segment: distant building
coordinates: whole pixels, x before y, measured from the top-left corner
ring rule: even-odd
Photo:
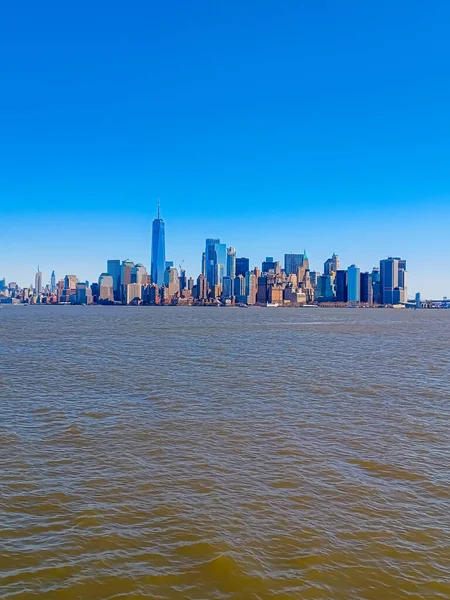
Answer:
[[[227,250],[227,267],[226,274],[228,278],[234,279],[236,275],[236,251],[234,247],[229,247]]]
[[[326,302],[330,302],[334,301],[335,297],[335,289],[334,278],[330,275],[320,275],[318,278],[316,288],[315,297],[320,300]]]
[[[230,277],[231,276],[227,276],[223,278],[223,282],[222,297],[225,299],[231,299],[234,294],[234,288],[233,290],[234,282],[234,278]]]
[[[142,285],[135,283],[131,283],[126,285],[126,303],[129,304],[135,303],[138,304],[142,301]]]
[[[360,268],[354,264],[347,268],[347,276],[348,298],[348,302],[355,303],[360,303]]]
[[[169,297],[174,297],[179,295],[180,291],[180,286],[178,273],[176,268],[172,266],[167,268],[165,272],[164,279],[164,286],[168,289],[168,293]]]
[[[75,303],[85,305],[92,303],[92,296],[91,291],[86,281],[83,283],[77,283],[76,285],[75,292],[74,297],[75,295]],[[72,293],[71,299],[73,295]]]
[[[160,203],[158,199],[157,218],[153,220],[152,227],[152,238],[151,261],[151,282],[156,284],[160,287],[163,285],[164,281],[165,261],[166,263],[165,252],[165,223],[160,217]]]
[[[236,267],[235,269],[236,277],[240,275],[241,275],[245,276],[248,271],[250,270],[249,263],[249,258],[243,257],[239,257],[237,258],[236,259]]]
[[[234,282],[234,294],[237,298],[239,296],[241,299],[246,296],[246,283],[245,278],[242,274],[235,277]]]
[[[38,297],[41,294],[42,290],[42,273],[39,268],[39,265],[35,276],[35,293]]]
[[[341,303],[345,303],[348,301],[347,280],[347,270],[337,270],[335,278],[336,294],[336,301]]]
[[[209,287],[212,289],[217,285],[222,285],[223,276],[226,276],[227,256],[226,244],[220,243],[220,239],[206,239],[205,258],[206,276]]]
[[[99,302],[110,302],[114,301],[114,281],[112,276],[108,273],[102,273],[99,278],[99,294],[98,298]]]
[[[112,260],[107,260],[107,273],[110,274],[113,279],[113,292],[115,301],[121,301],[121,261],[117,259]]]
[[[126,302],[127,294],[127,286],[132,283],[132,272],[134,267],[134,263],[130,260],[126,260],[122,262],[121,267],[120,279],[121,283],[121,300]]]
[[[340,260],[338,256],[334,253],[333,253],[332,257],[326,260],[324,264],[324,275],[332,275],[334,276],[339,269],[340,267]]]
[[[267,273],[272,272],[278,275],[281,271],[281,269],[279,261],[274,261],[274,257],[266,257],[266,259],[262,264],[262,273]]]
[[[56,291],[56,282],[55,271],[53,270],[51,274],[50,287],[52,293],[55,293]]]
[[[132,268],[131,277],[131,283],[136,283],[143,286],[148,284],[148,276],[147,269],[142,264],[138,263]]]
[[[381,298],[383,304],[395,304],[407,302],[407,282],[406,261],[396,257],[391,257],[380,261],[380,276]]]
[[[267,302],[267,276],[263,275],[258,276],[257,285],[257,303],[262,304],[268,303]]]
[[[197,299],[200,300],[206,300],[208,296],[208,285],[206,279],[206,278],[202,273],[197,279]]]
[[[369,304],[373,304],[373,291],[372,274],[368,272],[364,272],[360,274],[360,299],[361,303]]]
[[[295,254],[291,253],[284,255],[284,270],[287,275],[293,274],[297,274],[298,269],[303,268],[304,254]]]

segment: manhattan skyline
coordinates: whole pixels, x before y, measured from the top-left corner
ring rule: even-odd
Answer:
[[[175,5],[177,9],[137,2],[132,11],[100,3],[88,11],[83,2],[73,11],[56,3],[41,8],[27,2],[20,8],[11,4],[2,11],[0,52],[3,89],[0,99],[0,163],[1,274],[26,286],[33,282],[38,262],[46,284],[52,273],[78,273],[95,281],[109,257],[132,258],[150,268],[150,233],[158,195],[166,224],[166,257],[197,274],[205,238],[220,239],[239,248],[239,253],[257,265],[268,253],[281,260],[285,252],[308,250],[312,268],[322,270],[322,260],[336,251],[346,266],[355,263],[369,271],[383,255],[408,257],[409,290],[430,298],[448,296],[450,285],[445,246],[450,220],[450,175],[448,167],[450,84],[448,24],[450,5],[440,1],[426,8],[404,2],[371,6],[349,1],[343,8],[330,2],[315,6],[285,1],[277,9],[267,3]]]

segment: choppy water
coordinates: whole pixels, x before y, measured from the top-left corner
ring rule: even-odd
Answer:
[[[0,598],[64,600],[81,599],[321,599],[339,600],[442,599],[450,597],[450,311],[237,309],[68,307],[10,307],[0,311]]]

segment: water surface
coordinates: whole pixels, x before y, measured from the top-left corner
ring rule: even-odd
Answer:
[[[0,598],[62,600],[115,599],[349,600],[450,599],[450,311],[165,308],[43,307],[8,307],[0,312]]]

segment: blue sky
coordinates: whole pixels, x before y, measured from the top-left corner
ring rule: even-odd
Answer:
[[[39,261],[46,282],[53,268],[59,278],[70,272],[93,282],[105,268],[107,258],[130,258],[149,266],[151,221],[160,195],[167,239],[167,257],[197,276],[205,237],[219,237],[257,265],[267,254],[282,259],[284,253],[307,249],[312,267],[321,270],[325,259],[335,250],[344,267],[355,262],[368,270],[388,255],[400,255],[408,260],[410,295],[420,290],[425,297],[450,295],[448,236],[450,220],[450,69],[449,2],[294,1],[94,2],[4,2],[0,14],[0,276],[29,285]]]

